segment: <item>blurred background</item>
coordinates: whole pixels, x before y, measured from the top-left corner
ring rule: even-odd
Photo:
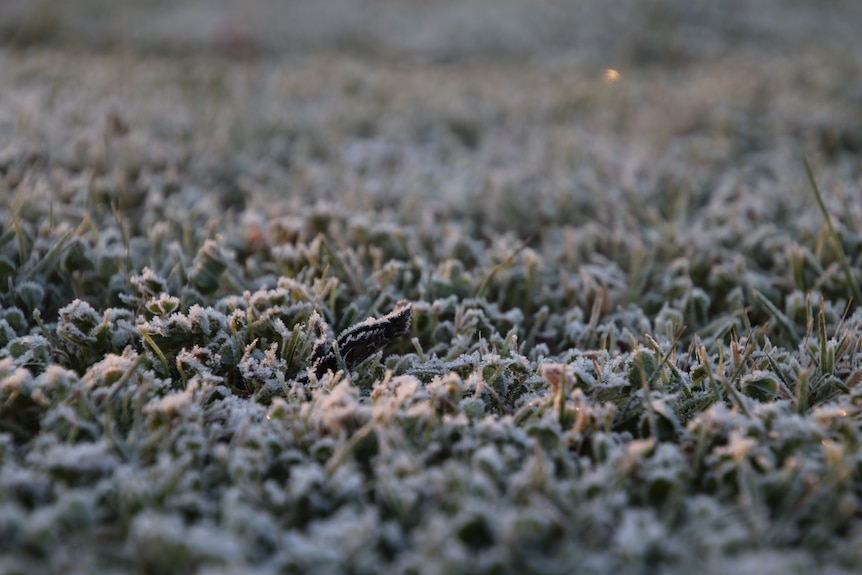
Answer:
[[[600,65],[642,65],[683,66],[721,57],[731,51],[766,52],[794,57],[812,46],[839,51],[859,50],[862,2],[851,0],[808,2],[797,0],[726,0],[721,2],[658,0],[356,0],[243,0],[133,0],[121,2],[110,0],[3,0],[0,4],[0,43],[17,47],[52,46],[97,50],[114,49],[162,53],[213,52],[244,59],[264,58],[305,51],[344,51],[385,57],[442,61],[476,58],[543,58],[563,54]]]

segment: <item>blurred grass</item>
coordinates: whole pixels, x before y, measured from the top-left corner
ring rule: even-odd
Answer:
[[[312,50],[443,61],[476,58],[542,58],[562,54],[576,54],[582,60],[612,67],[623,65],[649,65],[673,67],[711,61],[733,52],[756,52],[801,57],[811,48],[838,50],[857,42],[856,26],[862,19],[862,10],[852,0],[837,0],[816,4],[770,0],[756,3],[734,0],[719,5],[704,3],[693,5],[666,0],[603,2],[596,0],[579,1],[471,0],[456,3],[434,0],[420,3],[407,0],[370,0],[357,3],[346,0],[251,0],[240,5],[226,0],[166,2],[83,0],[74,5],[56,0],[9,0],[0,7],[0,28],[7,43],[19,46],[47,45],[171,53],[217,52],[242,59]]]

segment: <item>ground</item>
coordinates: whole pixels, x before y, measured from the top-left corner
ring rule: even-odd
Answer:
[[[732,2],[699,6],[662,0],[620,2],[363,0],[123,3],[12,0],[0,10],[0,571],[92,573],[437,573],[852,572],[862,559],[862,310],[862,120],[862,8],[856,2]],[[356,357],[355,337],[383,327],[393,309],[399,325],[369,339],[367,358]]]

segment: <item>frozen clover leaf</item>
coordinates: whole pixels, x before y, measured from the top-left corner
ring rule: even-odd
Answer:
[[[60,320],[57,329],[58,335],[69,342],[86,348],[96,343],[97,339],[93,334],[102,319],[90,304],[79,299],[75,300],[59,310]]]
[[[58,336],[73,346],[74,350],[66,354],[73,364],[83,367],[99,360],[107,352],[119,350],[133,343],[134,330],[130,325],[135,316],[128,310],[117,308],[109,308],[102,313],[96,311],[89,303],[77,299],[59,310],[60,318],[56,330]]]
[[[32,281],[23,281],[12,290],[13,302],[27,313],[31,313],[35,310],[39,309],[45,294],[45,290],[43,286],[36,282]]]
[[[194,266],[189,275],[189,279],[192,285],[203,294],[211,294],[217,290],[221,282],[221,275],[228,268],[227,258],[215,241],[211,240],[207,240],[197,254],[195,261]]]
[[[0,359],[9,358],[11,357],[14,365],[27,368],[35,375],[42,372],[51,362],[51,346],[49,340],[43,336],[39,335],[30,335],[16,338],[8,343],[6,347],[0,350]]]
[[[0,318],[0,346],[4,347],[17,336],[14,330],[4,318]]]
[[[17,335],[25,335],[28,329],[28,326],[26,318],[23,312],[16,307],[7,307],[4,309],[0,309],[0,318],[6,321],[7,323]]]
[[[35,379],[33,387],[32,398],[34,402],[41,406],[47,406],[58,401],[66,396],[79,382],[79,377],[72,371],[55,364],[50,364],[46,370]]]
[[[168,292],[167,281],[149,267],[144,267],[140,275],[133,275],[130,279],[131,286],[138,294],[141,300],[145,300],[156,297],[160,294]]]
[[[180,304],[180,299],[163,292],[157,296],[148,299],[145,305],[146,309],[154,316],[165,316],[169,315],[178,309]]]
[[[16,398],[19,394],[29,395],[33,379],[29,371],[22,367],[17,367],[11,358],[4,358],[0,363],[0,398],[6,403],[10,402]]]

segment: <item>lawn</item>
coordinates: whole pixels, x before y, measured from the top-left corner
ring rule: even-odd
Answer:
[[[862,7],[856,2],[730,1],[712,6],[657,0],[619,2],[339,0],[142,2],[11,0],[0,12],[0,573],[621,573],[851,573],[862,563],[862,312]]]

